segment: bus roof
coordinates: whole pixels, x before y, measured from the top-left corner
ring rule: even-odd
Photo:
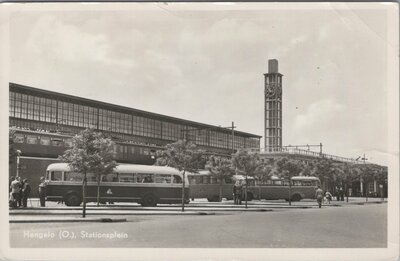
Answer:
[[[114,172],[121,173],[154,173],[161,174],[180,175],[179,171],[173,168],[165,166],[151,166],[147,165],[129,164],[118,164],[114,170]],[[68,163],[52,163],[54,164],[50,164],[47,168],[47,171],[71,171],[70,166],[69,168]]]
[[[319,179],[318,177],[310,176],[294,176],[293,175],[292,180],[319,180]]]

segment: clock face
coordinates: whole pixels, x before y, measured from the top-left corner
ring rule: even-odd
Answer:
[[[271,98],[275,96],[276,90],[276,84],[274,83],[269,83],[271,84],[266,84],[265,93],[266,97],[267,97]]]

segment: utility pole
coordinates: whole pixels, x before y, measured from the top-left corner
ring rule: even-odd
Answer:
[[[234,127],[234,123],[232,120],[232,127],[231,125],[232,131],[232,153],[234,153],[234,131],[235,125]]]

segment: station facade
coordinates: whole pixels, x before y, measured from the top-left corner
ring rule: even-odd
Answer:
[[[154,164],[157,150],[162,150],[166,145],[181,139],[192,141],[209,154],[220,155],[228,155],[241,148],[259,148],[261,136],[253,134],[201,123],[102,102],[17,84],[9,83],[9,126],[11,135],[10,140],[15,150],[21,151],[18,175],[30,179],[35,187],[39,178],[45,174],[45,169],[50,163],[57,162],[57,158],[72,144],[72,137],[88,127],[105,133],[115,141],[115,160],[120,163]],[[10,161],[10,176],[16,176],[17,170],[16,161]]]

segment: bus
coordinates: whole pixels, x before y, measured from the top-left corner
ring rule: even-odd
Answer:
[[[279,199],[289,200],[289,181],[274,176],[270,179],[262,182],[252,177],[247,176],[247,200],[250,201],[254,199],[278,200]],[[216,202],[220,201],[219,195],[220,189],[220,184],[219,180],[211,175],[209,171],[205,170],[195,174],[193,173],[188,174],[190,186],[189,198],[193,200],[197,198],[205,198],[210,202]],[[320,181],[317,177],[296,176],[292,177],[291,201],[299,201],[303,199],[315,199],[315,188],[320,185]],[[222,198],[229,200],[233,200],[233,187],[236,181],[239,180],[243,183],[243,193],[244,193],[245,177],[241,175],[233,175],[235,176],[225,178],[222,183]],[[242,199],[245,200],[245,195],[243,194]]]
[[[249,186],[247,191],[247,195],[248,199],[257,199],[276,200],[280,199],[289,200],[289,180],[284,179],[273,176],[272,178],[263,182],[256,181],[255,186]],[[291,178],[291,201],[299,201],[303,199],[315,199],[315,191],[316,187],[320,185],[320,181],[317,177],[309,176],[295,176]]]
[[[207,170],[202,170],[197,173],[190,173],[187,175],[189,180],[190,185],[189,198],[193,200],[200,198],[206,198],[210,202],[220,202],[220,181],[215,177]],[[237,180],[245,180],[244,176],[240,175],[234,175],[231,177],[227,177],[222,180],[222,198],[229,200],[233,200],[233,186]],[[249,185],[254,185],[254,178],[248,176],[248,181]]]
[[[101,202],[136,202],[144,206],[155,206],[159,203],[172,204],[181,202],[182,194],[182,175],[178,170],[168,167],[128,164],[120,164],[114,168],[112,172],[106,175],[101,175],[100,180],[100,198]],[[68,206],[79,206],[82,202],[82,185],[83,175],[72,171],[67,163],[56,163],[48,165],[46,173],[47,193],[46,201],[63,201]],[[97,202],[97,193],[98,175],[88,172],[87,177],[86,202]],[[189,203],[189,183],[186,176],[185,189],[185,203]]]

